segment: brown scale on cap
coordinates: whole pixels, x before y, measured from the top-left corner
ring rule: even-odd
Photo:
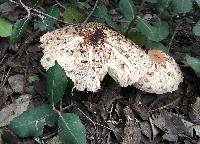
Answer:
[[[161,50],[151,49],[153,50],[149,50],[148,53],[148,54],[152,60],[158,64],[160,64],[165,61],[163,52]]]

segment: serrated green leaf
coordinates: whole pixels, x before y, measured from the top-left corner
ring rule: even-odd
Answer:
[[[8,126],[15,134],[22,138],[32,136],[34,137],[42,135],[44,125],[53,126],[54,126],[55,122],[57,122],[58,116],[56,112],[54,110],[53,112],[52,106],[47,104],[43,104],[43,105],[36,107],[30,108],[19,116],[13,119]]]
[[[59,129],[58,134],[60,138],[64,143],[65,144],[86,144],[86,131],[84,126],[81,122],[78,116],[72,113],[62,113],[60,117],[59,115],[58,121],[58,125]]]
[[[66,75],[64,70],[63,69],[60,65],[56,63],[53,67],[49,68],[47,72],[47,85],[48,99],[51,104],[55,104],[59,102],[62,98],[64,94],[68,81],[68,79]]]
[[[195,0],[198,6],[200,7],[200,0]]]
[[[186,55],[186,61],[188,65],[190,65],[191,68],[195,71],[196,75],[200,78],[200,59],[195,58],[188,55]]]
[[[169,48],[165,46],[161,43],[159,42],[147,41],[145,45],[146,49],[150,50],[151,49],[156,49],[161,50],[166,53],[168,54],[169,52]]]
[[[193,28],[192,32],[193,30],[193,32],[196,36],[200,36],[200,19],[195,25]]]
[[[12,24],[8,21],[6,20],[2,17],[0,17],[0,37],[7,37],[11,35],[12,29]]]
[[[70,23],[79,23],[83,21],[84,19],[84,18],[80,12],[75,9],[71,7],[67,7],[65,10],[63,17],[64,21]]]
[[[145,45],[145,44],[147,40],[147,39],[144,35],[139,32],[128,31],[130,32],[127,34],[127,37],[137,44],[137,45],[141,46]]]
[[[192,1],[190,0],[172,0],[171,5],[171,9],[172,7],[173,12],[178,13],[185,13],[189,12],[192,8]]]
[[[45,17],[45,18],[38,22],[38,26],[41,31],[48,30],[46,29],[51,29],[57,22],[57,20],[55,19],[54,18],[56,18],[58,19],[60,15],[60,10],[58,6],[57,5],[53,5],[53,6],[46,8],[48,9],[44,12],[47,14],[53,17],[55,17],[53,18],[50,17],[46,16]]]
[[[162,40],[168,36],[169,32],[169,28],[167,23],[165,22],[160,21],[156,22],[153,26],[149,24],[144,20],[138,16],[137,18],[136,27],[137,31],[141,32],[143,34],[150,40],[158,42]]]
[[[18,41],[19,41],[26,29],[28,24],[28,19],[20,19],[22,20],[17,20],[15,24],[13,26],[12,32],[10,36],[10,43],[13,44],[14,44]]]
[[[79,2],[78,1],[77,6],[82,9],[88,9],[92,7],[87,3],[89,2]]]

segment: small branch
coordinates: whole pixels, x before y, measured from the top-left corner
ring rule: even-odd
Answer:
[[[170,49],[173,41],[178,29],[182,23],[181,21],[180,24],[179,22],[175,29],[170,41],[167,47]]]
[[[106,126],[93,121],[91,118],[86,115],[83,111],[78,108],[77,109],[90,121],[90,123],[91,121],[94,126],[96,130],[96,125],[97,125],[110,130],[113,131],[112,129]]]
[[[91,12],[90,13],[81,25],[82,28],[85,26],[89,19],[91,17],[95,10],[98,4],[99,0],[96,0],[95,4]]]
[[[67,9],[57,0],[55,0],[58,5],[64,9]]]
[[[71,23],[68,23],[64,21],[57,19],[57,18],[45,13],[34,8],[31,8],[27,6],[23,3],[21,3],[21,0],[20,0],[20,4],[25,8],[27,10],[33,11],[37,13],[45,16],[53,19],[66,24],[71,25],[75,25]],[[12,0],[8,0],[11,2],[17,5],[19,5],[19,3],[16,2]],[[31,12],[30,13],[31,15]]]
[[[27,19],[29,19],[31,15],[31,11],[30,13],[31,9],[31,8],[25,5],[22,1],[23,0],[19,0],[20,3],[25,10],[26,8],[26,10],[28,14],[27,15]]]

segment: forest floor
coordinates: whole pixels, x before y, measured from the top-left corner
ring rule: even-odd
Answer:
[[[79,116],[87,131],[87,142],[90,144],[111,144],[126,143],[125,141],[132,141],[133,144],[142,143],[180,143],[193,144],[200,143],[200,93],[200,82],[194,71],[189,67],[185,65],[185,56],[188,54],[200,59],[200,37],[196,37],[191,31],[193,25],[190,21],[190,16],[175,18],[168,23],[171,29],[169,36],[163,41],[164,45],[170,44],[170,54],[180,66],[184,76],[184,81],[180,84],[179,89],[174,92],[159,95],[143,92],[131,86],[122,89],[108,74],[101,83],[102,89],[95,93],[89,92],[78,92],[77,97],[69,97],[66,92],[63,102],[63,106],[68,106],[66,111],[75,113]],[[34,27],[34,23],[30,23],[20,42],[13,46],[11,46],[6,38],[0,38],[0,76],[1,80],[0,91],[0,110],[10,105],[18,98],[23,95],[31,95],[31,105],[39,105],[47,100],[47,96],[45,80],[45,69],[40,65],[40,60],[43,55],[40,45],[39,39],[45,32],[36,31]],[[29,138],[23,139],[19,138],[6,127],[1,127],[1,135],[2,139],[0,143],[41,143],[41,141],[47,142],[57,135],[57,130],[54,126],[53,128],[45,127],[44,133],[39,139],[33,138]],[[11,8],[4,16],[11,21],[15,21],[24,15],[27,12],[22,8]],[[32,76],[37,76],[38,79],[33,82],[29,79]],[[18,86],[16,89],[16,82]]]

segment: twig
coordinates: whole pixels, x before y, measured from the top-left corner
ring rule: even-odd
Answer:
[[[31,9],[31,8],[27,6],[20,0],[19,1],[20,3],[25,10],[26,8],[26,10],[28,14],[27,15],[27,19],[29,19],[31,15],[31,11],[30,13]]]
[[[37,37],[41,34],[41,31],[36,31],[35,33],[25,40],[25,41],[22,45],[18,52],[12,57],[12,59],[19,55],[20,56],[22,56],[23,53],[31,42]]]
[[[62,112],[76,105],[74,104],[72,104],[67,106],[63,108],[62,108],[61,112]]]
[[[4,86],[7,80],[11,70],[11,67],[10,67],[7,73],[6,74],[5,76],[5,72],[3,75],[1,80],[0,87]]]
[[[113,131],[112,129],[106,126],[93,121],[91,118],[86,115],[83,111],[78,108],[77,109],[90,121],[90,123],[91,121],[94,126],[96,130],[96,125],[97,125],[110,130]]]
[[[164,109],[174,104],[180,100],[178,97],[176,100],[161,107],[151,110],[148,111],[150,112],[154,112],[159,110],[159,111]]]
[[[95,4],[91,12],[90,13],[81,25],[82,29],[86,24],[87,22],[94,12],[98,4],[99,0],[96,0]]]
[[[55,0],[58,5],[64,9],[67,9],[57,0]]]
[[[173,41],[178,29],[182,23],[181,21],[180,24],[179,22],[175,29],[170,41],[168,45],[169,50],[170,49]]]
[[[25,7],[21,4],[25,9],[26,6],[26,10],[29,9],[31,11],[33,11],[37,13],[45,16],[53,19],[66,24],[71,25],[76,25],[74,24],[65,22],[65,21],[60,20],[57,18],[45,13],[34,8],[31,8],[25,5]],[[8,0],[11,2],[17,5],[18,5],[20,4],[12,0]]]

